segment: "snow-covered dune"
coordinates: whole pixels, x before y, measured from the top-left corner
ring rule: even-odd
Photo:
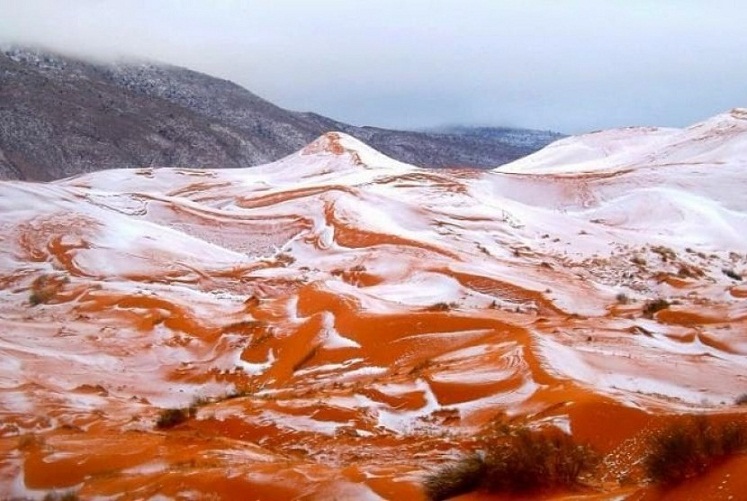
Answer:
[[[495,169],[499,172],[533,174],[559,174],[576,175],[673,164],[705,164],[742,163],[747,153],[747,109],[737,108],[684,129],[633,127],[595,132],[579,136],[573,136],[558,141],[533,154]]]
[[[255,168],[226,170],[156,169],[102,171],[48,184],[0,182],[0,444],[6,456],[0,467],[0,491],[15,497],[42,498],[50,489],[72,489],[91,497],[137,492],[134,497],[206,495],[220,486],[218,498],[235,499],[250,491],[261,499],[324,498],[419,499],[423,469],[473,445],[473,437],[502,420],[559,428],[584,437],[619,462],[619,447],[644,440],[649,422],[642,418],[612,436],[593,423],[600,408],[611,420],[633,415],[664,420],[670,412],[743,413],[729,404],[743,391],[747,289],[740,278],[747,272],[747,206],[743,153],[747,139],[747,112],[735,110],[684,130],[635,128],[601,132],[560,141],[531,156],[491,172],[464,170],[431,171],[396,162],[343,133],[330,133],[283,160]],[[172,430],[155,426],[161,410],[193,403],[196,410]],[[631,473],[635,487],[611,486],[605,477],[589,480],[606,493],[643,492],[648,488]],[[133,436],[131,453],[122,457],[122,436]],[[667,303],[660,311],[651,311],[647,304],[656,298]],[[641,457],[630,456],[620,468],[634,468]]]

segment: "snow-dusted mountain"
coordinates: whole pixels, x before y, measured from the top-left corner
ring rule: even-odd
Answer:
[[[563,134],[552,131],[548,131],[502,127],[460,126],[450,126],[433,129],[430,132],[459,135],[503,142],[510,144],[519,145],[538,150],[566,136]]]
[[[345,133],[329,133],[276,162],[248,169],[128,169],[101,171],[44,184],[11,181],[0,183],[0,442],[0,490],[15,498],[41,498],[51,491],[74,491],[83,498],[108,496],[245,499],[247,492],[257,499],[424,499],[423,476],[431,469],[479,449],[482,437],[518,426],[559,430],[595,448],[602,461],[583,481],[590,498],[707,499],[744,493],[747,455],[730,456],[703,475],[668,490],[651,485],[642,468],[656,434],[688,413],[723,422],[744,423],[747,408],[735,404],[745,390],[747,306],[747,214],[744,146],[747,141],[747,112],[734,110],[684,130],[624,129],[564,139],[525,159],[491,171],[422,169],[390,158]],[[169,411],[193,405],[180,422],[162,424]],[[582,494],[552,491],[546,497],[561,499]]]
[[[343,131],[402,161],[428,167],[468,166],[490,168],[531,153],[555,138],[543,135],[538,142],[528,143],[524,140],[531,131],[521,131],[520,136],[485,137],[458,133],[424,133],[351,126],[313,113],[299,113],[286,110],[266,101],[233,83],[179,67],[146,63],[98,64],[29,49],[16,48],[0,51],[0,179],[50,180],[101,169],[158,166],[181,166],[215,168],[232,168],[252,166],[276,160],[301,148],[323,133],[334,130]]]

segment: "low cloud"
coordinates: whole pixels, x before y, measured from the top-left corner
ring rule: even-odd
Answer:
[[[422,127],[452,124],[510,125],[575,132],[625,125],[683,126],[745,102],[747,38],[741,22],[747,18],[747,4],[727,1],[630,2],[566,1],[510,1],[476,0],[468,4],[450,0],[377,1],[322,0],[310,2],[282,1],[195,1],[29,0],[3,3],[0,21],[0,42],[40,45],[63,52],[106,60],[124,56],[148,58],[181,65],[230,79],[284,107],[314,111],[353,123],[399,127]]]

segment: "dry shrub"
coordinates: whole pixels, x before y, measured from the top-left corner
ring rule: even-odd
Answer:
[[[646,260],[642,257],[637,255],[631,258],[631,262],[639,266],[645,266],[646,264]]]
[[[567,488],[578,486],[581,475],[591,470],[596,463],[596,455],[589,447],[576,444],[571,437],[558,430],[537,431],[524,428],[509,430],[505,436],[498,439],[480,456],[470,456],[431,474],[425,480],[426,492],[430,500],[441,500],[475,490],[481,490],[491,493],[528,493],[556,488]]]
[[[670,248],[663,246],[652,246],[651,251],[660,255],[661,259],[665,262],[670,261],[674,261],[677,256],[675,252]]]
[[[703,270],[695,266],[684,263],[680,263],[680,266],[678,272],[678,276],[682,278],[696,278],[703,277],[705,274]]]
[[[186,408],[176,408],[162,409],[156,422],[156,427],[160,429],[167,429],[172,428],[186,421],[190,418],[196,416],[197,409],[194,405]]]
[[[439,302],[425,308],[425,311],[434,312],[449,311],[456,306],[454,303]]]
[[[43,499],[43,501],[77,501],[80,499],[74,491],[70,491],[62,493],[58,493],[53,491],[54,492],[47,493]]]
[[[688,416],[654,436],[651,442],[651,450],[644,460],[644,465],[649,478],[657,483],[670,484],[679,482],[687,478],[698,475],[709,467],[729,456],[743,451],[747,445],[747,435],[744,425],[735,422],[719,425],[712,424],[704,417]]]
[[[620,304],[625,305],[630,303],[631,301],[629,297],[625,294],[625,293],[621,292],[616,295],[616,301]]]
[[[738,281],[742,281],[743,279],[742,275],[732,269],[723,268],[722,271],[726,276],[734,280]]]
[[[487,467],[482,457],[473,455],[458,460],[427,476],[424,482],[425,491],[428,499],[435,501],[443,500],[473,491],[479,488],[484,480]]]
[[[510,433],[507,441],[489,450],[486,456],[487,472],[485,485],[488,491],[496,492],[501,491],[520,492],[538,490],[555,487],[569,487],[575,485],[583,472],[589,470],[594,464],[595,456],[589,447],[576,444],[570,436],[557,430],[542,432],[521,428]]]
[[[33,306],[50,302],[62,289],[69,280],[65,275],[56,275],[46,274],[38,277],[33,281],[30,288],[29,303]]]
[[[662,310],[670,307],[671,303],[665,299],[657,298],[657,299],[646,302],[643,309],[643,315],[648,318],[652,318],[655,313]]]

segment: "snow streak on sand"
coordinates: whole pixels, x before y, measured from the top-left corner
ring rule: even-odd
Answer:
[[[329,133],[294,155],[262,167],[232,170],[153,169],[102,171],[50,184],[0,182],[0,445],[0,490],[10,496],[40,498],[50,491],[76,490],[83,497],[134,496],[245,498],[247,491],[259,499],[330,498],[419,499],[423,470],[466,446],[473,434],[504,419],[563,428],[609,449],[634,441],[649,426],[639,418],[612,438],[593,423],[599,407],[612,416],[647,416],[696,410],[717,413],[745,390],[747,303],[741,278],[747,271],[747,164],[747,111],[735,110],[684,130],[629,128],[564,139],[527,158],[492,171],[420,169],[394,161],[343,134]],[[155,426],[163,409],[191,406],[184,423],[170,429]],[[646,314],[646,300],[666,299],[670,307]],[[607,486],[610,494],[630,489]]]

